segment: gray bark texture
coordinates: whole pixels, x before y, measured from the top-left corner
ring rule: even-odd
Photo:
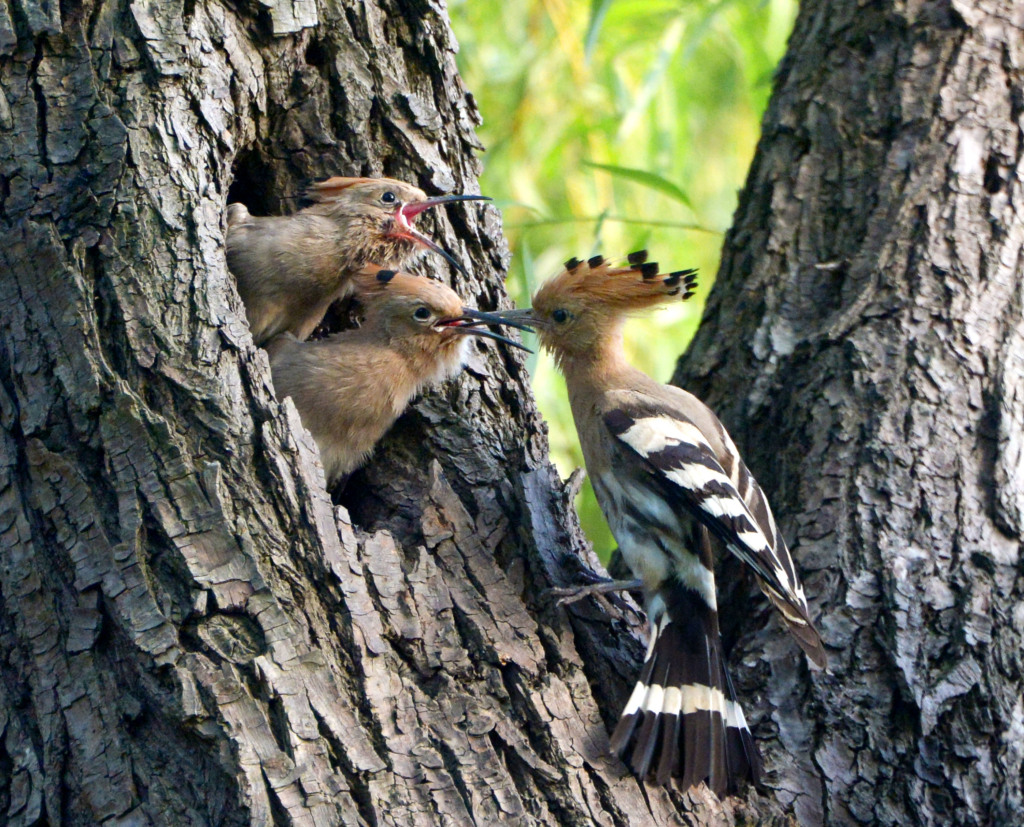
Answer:
[[[1024,125],[1024,3],[1007,0],[908,2],[804,2],[764,123],[762,141],[725,248],[723,264],[700,331],[674,378],[717,408],[781,517],[831,658],[829,672],[812,675],[765,606],[757,623],[735,611],[723,620],[739,638],[733,654],[740,691],[780,800],[792,803],[800,823],[811,825],[1018,825],[1024,822],[1024,699],[1022,695],[1024,612],[1021,549],[1024,517],[1024,303],[1022,299],[1022,129]],[[724,604],[747,611],[749,580]]]
[[[394,176],[436,193],[475,188],[475,107],[455,72],[453,39],[441,4],[331,0],[3,1],[0,8],[0,642],[0,823],[8,825],[620,825],[754,822],[759,799],[718,803],[707,793],[644,789],[607,751],[607,735],[642,659],[643,618],[625,602],[611,613],[591,603],[565,611],[544,598],[544,588],[572,584],[589,559],[566,490],[547,460],[546,437],[519,357],[480,343],[461,378],[422,399],[385,440],[370,466],[350,481],[341,505],[331,504],[312,445],[291,404],[275,400],[265,352],[254,348],[223,252],[223,214],[228,198],[244,201],[255,215],[290,211],[304,181],[336,174]],[[473,208],[435,214],[431,230],[476,273],[454,285],[483,308],[502,304],[506,254],[496,210]]]

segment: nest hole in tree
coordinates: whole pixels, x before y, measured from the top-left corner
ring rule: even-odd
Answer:
[[[276,179],[270,165],[259,146],[252,146],[239,153],[233,166],[233,178],[228,191],[227,203],[241,203],[255,216],[277,215],[292,211],[287,208],[281,193],[276,192],[273,183]]]

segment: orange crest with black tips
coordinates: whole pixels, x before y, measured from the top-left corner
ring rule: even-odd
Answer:
[[[629,254],[626,267],[613,267],[601,256],[595,256],[584,262],[574,258],[566,262],[564,270],[541,287],[533,298],[533,309],[542,313],[552,312],[562,303],[586,310],[599,311],[604,310],[616,315],[650,308],[677,296],[687,299],[693,295],[697,281],[696,270],[689,269],[662,274],[656,262],[648,262],[646,250]]]
[[[607,349],[617,348],[623,320],[629,313],[644,310],[665,302],[675,296],[690,299],[696,286],[696,270],[684,270],[663,274],[656,263],[647,261],[646,250],[628,255],[627,266],[613,266],[601,256],[595,256],[584,262],[574,258],[566,262],[564,270],[546,283],[535,294],[529,315],[534,322],[542,345],[553,353],[563,368],[575,360],[592,360]]]

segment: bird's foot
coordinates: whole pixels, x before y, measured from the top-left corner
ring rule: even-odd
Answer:
[[[635,579],[630,580],[603,580],[589,584],[571,587],[552,588],[547,591],[548,597],[557,599],[557,605],[568,605],[590,596],[603,600],[605,594],[616,592],[639,590],[642,586],[642,581]]]

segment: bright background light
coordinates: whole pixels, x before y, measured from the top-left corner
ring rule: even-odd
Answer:
[[[645,247],[666,270],[699,267],[701,288],[693,300],[628,323],[627,346],[632,363],[665,382],[698,325],[705,297],[718,267],[720,250],[755,148],[774,73],[795,19],[796,0],[662,2],[658,0],[530,0],[526,2],[459,0],[449,7],[459,45],[458,66],[485,120],[478,133],[486,148],[481,188],[503,211],[505,229],[513,254],[507,286],[522,307],[537,284],[558,271],[565,259],[602,253],[612,259]],[[549,424],[552,456],[564,477],[582,462],[564,386],[548,356],[538,356],[531,366],[535,394]],[[587,483],[577,504],[584,529],[604,561],[615,546]]]

